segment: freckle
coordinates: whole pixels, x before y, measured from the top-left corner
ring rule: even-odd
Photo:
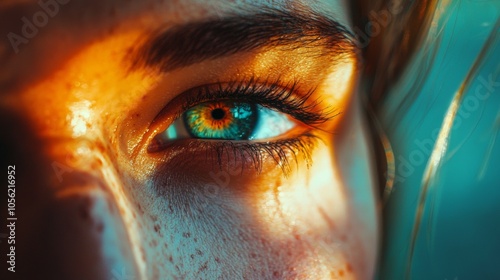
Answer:
[[[279,272],[278,271],[274,271],[273,273],[273,277],[279,277]]]
[[[250,254],[251,258],[255,258],[258,256],[254,253],[252,253]]]
[[[168,259],[170,263],[173,263],[173,257],[171,256],[170,255]]]
[[[346,268],[346,269],[348,272],[352,272],[352,267],[350,263],[347,263]]]
[[[208,261],[207,261],[200,267],[199,272],[206,270],[208,267]]]
[[[142,258],[145,262],[146,260],[146,256],[145,251],[143,247],[140,248]]]
[[[343,270],[339,270],[338,274],[340,275],[338,276],[343,276],[344,275],[344,271]]]
[[[154,227],[155,232],[159,233],[160,231],[160,226],[157,224],[155,224]]]
[[[296,240],[301,240],[301,236],[299,234],[295,234],[294,236]]]
[[[137,208],[139,211],[142,216],[144,213],[144,212],[141,205],[138,203],[137,204]]]

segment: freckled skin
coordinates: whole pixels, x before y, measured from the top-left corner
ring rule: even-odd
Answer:
[[[55,279],[110,279],[124,272],[135,279],[371,279],[375,267],[378,238],[378,221],[370,152],[356,90],[356,61],[333,66],[328,65],[308,66],[308,60],[295,53],[272,52],[240,55],[196,64],[160,77],[151,77],[146,72],[128,73],[121,60],[148,31],[155,30],[162,24],[179,24],[247,9],[249,4],[268,5],[267,1],[225,1],[209,4],[203,1],[128,1],[118,4],[107,1],[74,1],[61,7],[61,12],[15,55],[4,35],[0,44],[0,62],[7,67],[0,69],[0,130],[8,132],[1,142],[10,149],[0,158],[2,165],[17,164],[19,198],[18,258],[25,268],[18,274],[28,279],[48,275]],[[264,76],[275,75],[285,79],[304,76],[310,84],[318,84],[318,92],[342,111],[341,115],[323,126],[334,133],[319,133],[320,139],[311,153],[313,164],[308,168],[304,155],[298,155],[298,166],[291,160],[291,173],[287,177],[271,158],[264,160],[260,172],[248,161],[245,166],[228,163],[220,168],[205,153],[176,149],[164,156],[148,154],[147,145],[154,135],[146,129],[157,113],[177,94],[196,85],[248,75],[250,73]],[[35,0],[13,10],[9,4],[0,8],[1,33],[20,32],[20,18],[40,10]],[[303,5],[310,6],[330,16],[337,15],[344,24],[349,24],[343,1],[304,1]],[[296,1],[277,1],[272,5],[297,6]],[[335,82],[324,82],[333,76]]]

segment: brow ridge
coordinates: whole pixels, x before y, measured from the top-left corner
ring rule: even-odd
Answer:
[[[351,54],[356,52],[355,36],[342,25],[336,21],[325,16],[312,12],[292,12],[270,8],[255,14],[237,15],[174,26],[158,32],[150,37],[139,50],[133,63],[135,67],[149,67],[158,68],[163,71],[169,71],[209,59],[215,59],[243,52],[247,52],[264,48],[323,48],[333,55]]]

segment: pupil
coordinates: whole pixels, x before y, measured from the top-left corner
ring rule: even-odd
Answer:
[[[224,118],[225,114],[225,111],[223,109],[217,108],[218,109],[214,109],[211,113],[212,118],[216,120],[220,120]]]

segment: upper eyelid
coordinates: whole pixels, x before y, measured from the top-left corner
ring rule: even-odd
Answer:
[[[311,96],[315,93],[315,88],[311,88],[307,90],[300,90],[296,81],[289,83],[282,83],[279,78],[275,80],[261,80],[251,77],[251,79],[234,82],[224,83],[220,82],[201,86],[190,89],[184,93],[192,94],[184,97],[182,93],[163,108],[158,114],[152,122],[153,127],[158,123],[163,123],[167,117],[173,121],[179,117],[183,112],[191,107],[201,103],[224,99],[227,100],[236,99],[241,102],[258,102],[265,107],[276,109],[300,119],[310,125],[322,123],[327,121],[334,116],[335,110],[320,110],[320,103],[316,100],[311,101]],[[280,109],[272,105],[278,103],[284,103]],[[173,109],[176,107],[180,109]]]

